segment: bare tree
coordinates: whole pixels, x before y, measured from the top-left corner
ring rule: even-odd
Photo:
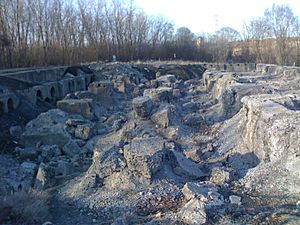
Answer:
[[[185,27],[181,27],[179,28],[178,28],[176,33],[175,36],[176,54],[178,58],[183,59],[189,59],[191,55],[196,53],[196,49],[195,36],[190,30],[189,28]]]
[[[293,52],[292,50],[293,58],[293,65],[295,65],[300,66],[300,21],[297,17],[293,27],[293,35],[291,39],[292,39],[292,46]]]
[[[256,62],[260,63],[267,60],[264,56],[265,56],[266,52],[264,48],[263,41],[266,39],[271,37],[271,30],[269,25],[264,17],[258,17],[260,18],[255,18],[248,23],[249,24],[244,24],[244,40],[251,46],[249,46],[256,57]]]
[[[216,34],[210,36],[210,46],[214,61],[221,62],[232,61],[232,53],[234,48],[236,44],[241,38],[241,36],[238,31],[230,27],[224,27],[220,29],[214,33]]]
[[[284,65],[285,65],[289,63],[289,47],[288,43],[289,39],[292,35],[292,28],[295,22],[296,22],[296,18],[293,13],[292,9],[289,6],[285,5],[277,5],[273,4],[272,8],[266,10],[264,15],[267,21],[267,22],[270,26],[272,31],[272,35],[276,38],[276,44],[278,55],[277,53],[278,63]]]

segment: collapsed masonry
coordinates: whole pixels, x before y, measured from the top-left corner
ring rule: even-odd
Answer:
[[[73,200],[78,206],[96,211],[99,219],[110,224],[186,224],[225,223],[222,219],[226,218],[232,222],[250,223],[255,222],[252,217],[262,212],[252,210],[254,206],[265,207],[292,204],[291,213],[300,199],[299,159],[300,113],[300,68],[247,64],[225,65],[162,65],[124,64],[114,63],[112,64],[91,64],[88,86],[82,90],[73,91],[57,102],[57,107],[39,115],[24,127],[12,127],[11,132],[19,146],[15,149],[20,165],[13,180],[5,175],[1,176],[1,193],[12,190],[36,188],[45,190],[67,180],[69,181],[60,188],[60,198]],[[265,210],[261,221],[275,211]],[[4,168],[9,166],[10,161],[6,159]]]

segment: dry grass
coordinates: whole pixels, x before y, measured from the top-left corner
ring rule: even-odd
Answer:
[[[31,191],[27,193],[23,191],[17,192],[11,195],[5,196],[0,196],[0,223],[8,222],[18,224],[35,224],[43,222],[49,213],[48,198],[46,193],[44,192]]]

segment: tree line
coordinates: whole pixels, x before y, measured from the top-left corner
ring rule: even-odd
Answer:
[[[176,30],[173,23],[161,16],[150,16],[141,10],[135,7],[133,1],[109,0],[0,0],[0,68],[74,64],[84,62],[112,60],[113,56],[120,61],[159,59],[164,60],[176,59],[212,62],[256,62],[300,65],[299,50],[300,22],[289,7],[284,5],[275,5],[271,8],[266,10],[262,17],[253,19],[246,24],[242,34],[229,27],[221,28],[213,34],[194,35],[187,27],[181,27]]]

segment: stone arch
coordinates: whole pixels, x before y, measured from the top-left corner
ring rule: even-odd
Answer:
[[[36,94],[37,98],[42,99],[43,99],[43,95],[41,90],[37,90]]]
[[[54,87],[52,86],[50,90],[50,95],[53,99],[56,95],[56,91]]]
[[[12,112],[14,109],[14,103],[12,99],[10,97],[7,101],[7,106],[8,112]]]
[[[0,114],[4,113],[5,109],[5,106],[3,102],[1,100],[0,103]]]

